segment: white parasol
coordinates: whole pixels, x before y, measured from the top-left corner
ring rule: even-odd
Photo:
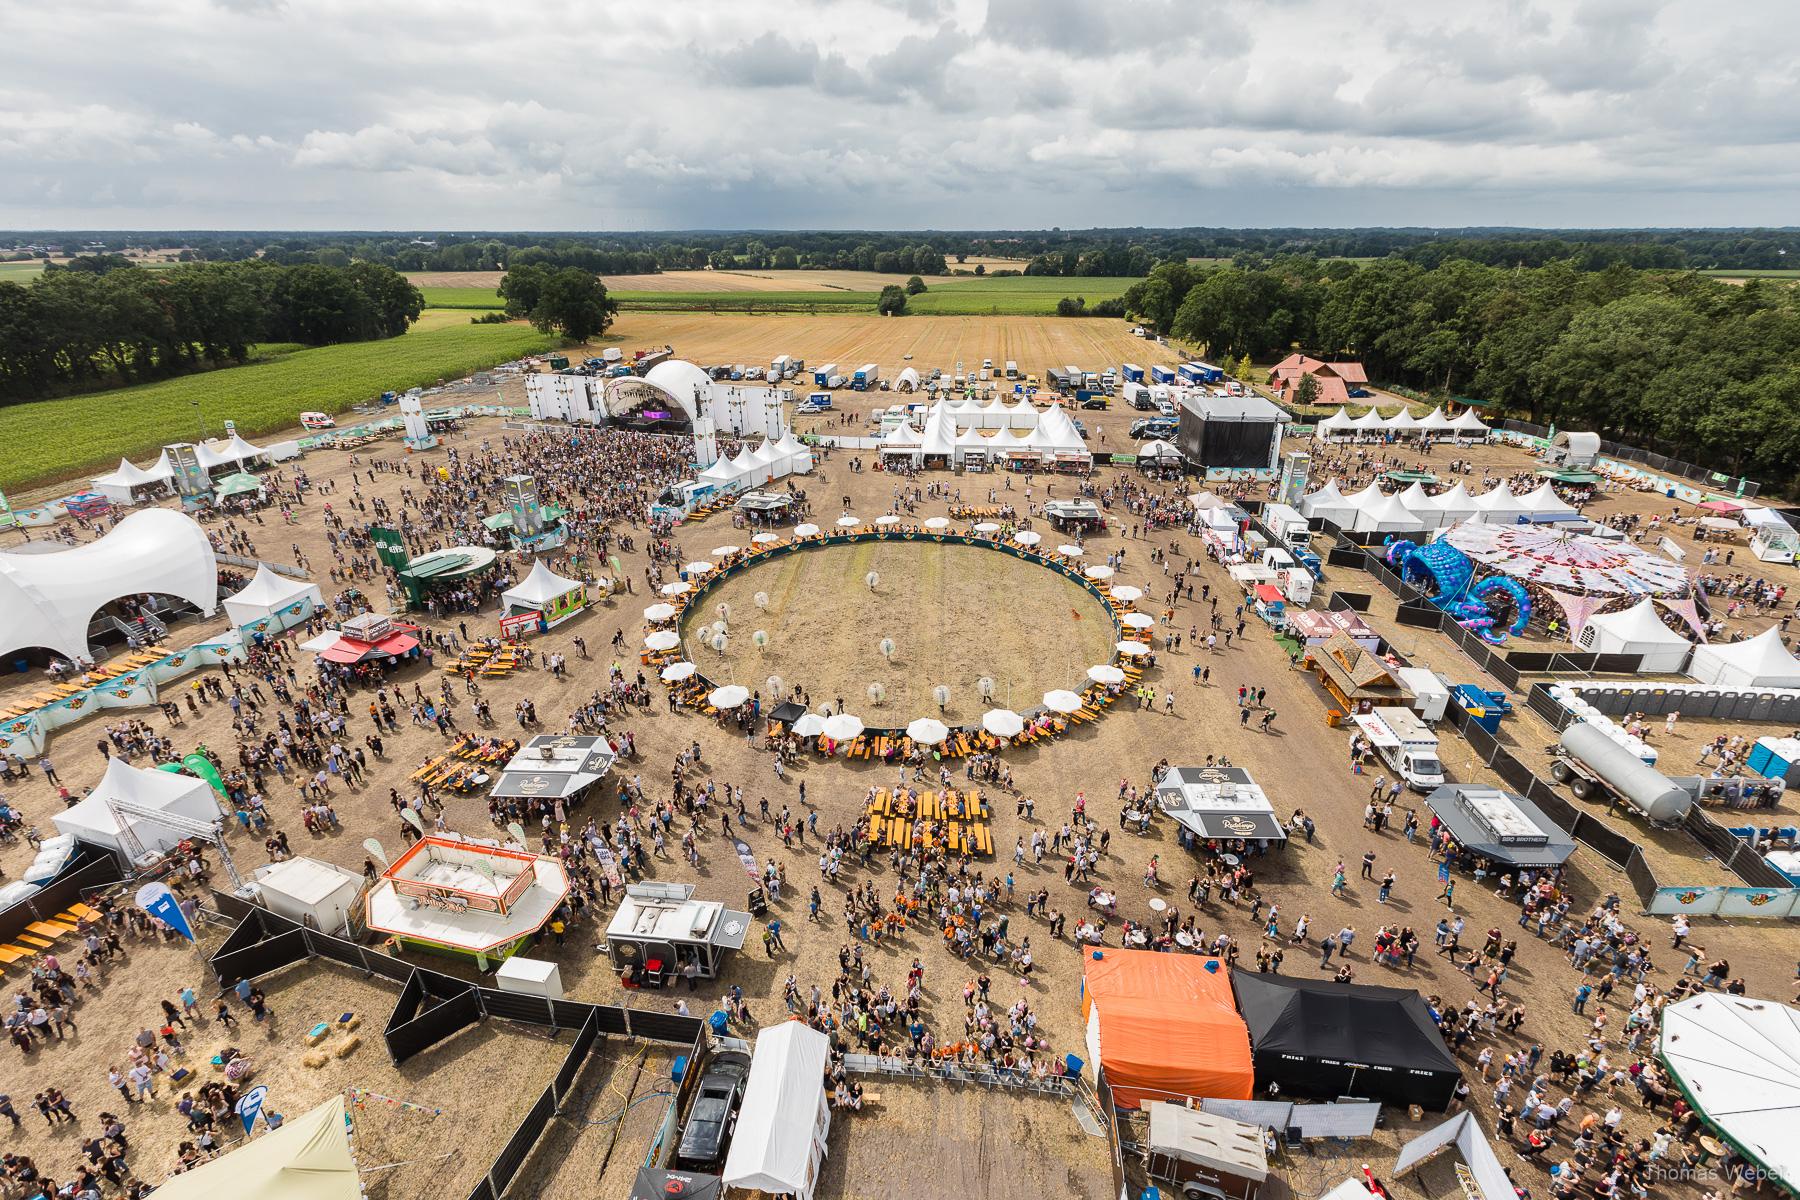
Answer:
[[[997,737],[1013,737],[1022,732],[1024,725],[1023,718],[1015,712],[1008,710],[995,709],[984,713],[981,724],[984,730]]]
[[[837,519],[835,523],[837,527],[846,529],[859,527],[863,523],[860,518],[850,515],[844,515]]]
[[[1123,682],[1125,676],[1123,670],[1111,664],[1104,664],[1090,667],[1087,672],[1088,677],[1091,681],[1105,685],[1116,685]]]
[[[677,610],[673,605],[666,603],[659,603],[648,606],[644,611],[645,618],[652,622],[663,622],[672,619],[676,614]]]
[[[814,737],[820,735],[824,730],[826,718],[819,714],[809,712],[802,715],[793,723],[792,730],[796,735],[804,737]]]
[[[686,574],[691,575],[703,574],[714,570],[714,565],[710,561],[698,560],[685,564],[683,569]]]
[[[1143,629],[1153,627],[1156,620],[1150,615],[1138,612],[1129,612],[1119,617],[1121,624],[1134,629]]]
[[[678,596],[686,593],[691,590],[691,586],[684,581],[676,580],[665,584],[659,589],[661,594],[667,596]]]
[[[662,670],[660,677],[664,682],[678,682],[689,678],[697,672],[697,666],[691,662],[683,661],[671,664]]]
[[[998,532],[1001,527],[998,523],[987,521],[975,523],[973,528],[976,532],[985,533],[991,533]]]
[[[1103,581],[1112,578],[1115,572],[1111,567],[1101,564],[1095,564],[1085,568],[1084,573],[1088,578],[1099,581]]]
[[[680,642],[679,634],[671,630],[660,630],[648,634],[643,641],[645,645],[650,651],[661,652],[676,648]]]
[[[849,741],[862,733],[865,727],[861,719],[853,715],[840,713],[826,718],[823,727],[824,734],[835,741]]]
[[[748,689],[740,685],[726,685],[713,689],[708,696],[708,703],[716,708],[723,709],[735,708],[747,701],[749,697]]]
[[[711,552],[715,559],[728,558],[739,553],[742,548],[734,545],[722,545],[724,546],[715,547]]]
[[[1150,653],[1150,647],[1144,643],[1133,641],[1121,641],[1115,644],[1115,652],[1130,657],[1141,656]]]
[[[943,722],[933,718],[921,718],[911,722],[906,728],[907,735],[913,740],[923,745],[937,745],[948,738],[948,728]]]
[[[949,527],[950,523],[949,519],[941,516],[935,516],[927,519],[924,523],[925,528],[935,531],[940,531]]]
[[[812,523],[803,523],[796,526],[794,530],[794,536],[798,538],[809,537],[816,535],[820,532],[820,527]]]
[[[1019,544],[1029,547],[1038,545],[1042,539],[1041,534],[1028,530],[1015,533],[1013,540]]]
[[[1110,588],[1110,597],[1124,603],[1134,603],[1143,597],[1143,590],[1130,585],[1119,585]]]
[[[883,527],[887,527],[899,524],[902,518],[892,514],[885,514],[875,519],[875,525]]]
[[[1044,706],[1058,713],[1069,714],[1079,711],[1083,703],[1080,696],[1075,692],[1064,689],[1057,689],[1045,693],[1043,697]]]
[[[1069,544],[1065,544],[1057,546],[1057,553],[1065,557],[1076,558],[1084,556],[1085,552],[1081,547]]]

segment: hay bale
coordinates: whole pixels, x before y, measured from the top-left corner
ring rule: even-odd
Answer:
[[[355,1031],[362,1023],[362,1019],[360,1015],[352,1015],[348,1020],[344,1021],[340,1024],[340,1028],[347,1033]]]
[[[330,1057],[325,1053],[317,1051],[311,1051],[302,1056],[302,1064],[309,1069],[318,1069],[324,1067],[330,1061]]]
[[[344,1059],[357,1050],[361,1044],[361,1038],[356,1035],[352,1035],[331,1051],[333,1056],[339,1059]]]

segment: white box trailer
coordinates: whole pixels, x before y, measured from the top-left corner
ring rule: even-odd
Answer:
[[[1445,776],[1438,750],[1439,739],[1410,708],[1379,707],[1366,714],[1355,715],[1353,719],[1383,762],[1396,772],[1411,790],[1427,793],[1444,784]]]
[[[1005,365],[1005,377],[1008,379],[1016,379],[1020,376],[1016,360],[1006,360]]]
[[[784,354],[775,357],[771,362],[771,370],[777,379],[782,378],[791,373],[793,360],[792,356]]]
[[[1273,533],[1281,543],[1291,548],[1310,546],[1310,532],[1306,518],[1295,509],[1285,504],[1272,503],[1265,506],[1261,514],[1262,524]]]
[[[1406,667],[1396,671],[1396,680],[1412,699],[1412,708],[1424,721],[1435,722],[1443,719],[1448,707],[1450,692],[1447,682],[1436,673],[1426,668]]]

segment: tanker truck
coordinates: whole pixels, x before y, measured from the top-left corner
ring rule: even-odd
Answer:
[[[1620,801],[1644,815],[1652,824],[1667,825],[1681,822],[1695,801],[1692,794],[1615,742],[1600,729],[1588,723],[1577,723],[1562,731],[1560,745],[1553,749],[1552,777],[1560,783],[1568,783],[1576,796],[1583,799],[1606,798],[1609,803]]]

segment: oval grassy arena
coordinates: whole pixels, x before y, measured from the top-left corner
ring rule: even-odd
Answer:
[[[917,717],[939,715],[932,688],[942,683],[951,690],[944,718],[951,724],[974,724],[988,707],[1035,708],[1049,689],[1085,687],[1087,667],[1112,660],[1115,631],[1109,612],[1088,590],[1040,562],[978,545],[873,538],[788,551],[733,570],[690,605],[682,626],[687,653],[713,683],[734,682],[763,693],[765,704],[771,703],[764,681],[772,675],[805,689],[815,709],[842,697],[846,707],[872,727],[900,726]],[[728,643],[722,660],[704,629],[718,619],[721,602],[730,606]],[[993,703],[983,702],[976,681],[985,674],[996,682]],[[882,705],[871,704],[867,689],[876,682],[887,690]],[[891,663],[880,653],[883,638],[897,647]],[[759,652],[753,634],[765,630],[768,644]],[[871,570],[879,576],[873,591],[864,582]],[[754,603],[759,591],[769,598],[766,610]]]

